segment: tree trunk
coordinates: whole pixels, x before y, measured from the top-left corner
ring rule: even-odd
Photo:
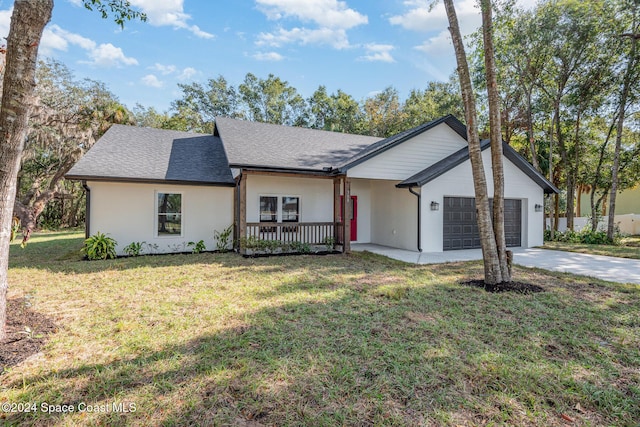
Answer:
[[[540,164],[538,160],[537,151],[535,144],[534,131],[533,119],[532,106],[532,101],[531,88],[526,88],[526,103],[527,125],[527,130],[529,143],[529,147],[531,155],[532,163],[534,167],[537,171],[541,172]]]
[[[44,27],[50,19],[54,0],[16,0],[14,6],[7,43],[6,65],[3,83],[2,102],[0,110],[0,340],[6,338],[6,305],[8,285],[8,260],[10,240],[10,233],[16,190],[17,176],[27,130],[28,109],[35,82],[35,72],[38,47]]]
[[[490,213],[486,179],[483,164],[477,125],[477,117],[474,92],[471,83],[470,75],[462,38],[459,27],[456,13],[452,0],[444,0],[457,62],[457,68],[465,110],[465,117],[467,124],[467,133],[469,153],[473,175],[478,225],[482,250],[483,254],[485,283],[490,284],[500,283],[502,278]]]
[[[607,147],[616,124],[616,120],[619,112],[617,110],[610,126],[605,140],[600,148],[598,162],[591,187],[590,201],[591,213],[591,226],[593,232],[597,231],[600,216],[599,209],[600,204],[605,196],[604,194],[599,198],[597,202],[595,200],[596,191],[598,188],[598,184],[604,162]]]
[[[631,36],[631,48],[623,82],[623,85],[620,97],[620,103],[614,154],[614,162],[612,170],[612,183],[609,201],[609,206],[607,232],[607,236],[609,240],[613,240],[615,232],[615,216],[616,200],[618,188],[618,175],[620,164],[620,155],[627,100],[632,81],[632,76],[636,61],[636,51],[638,38]],[[636,17],[634,14],[633,30],[636,26]]]
[[[490,0],[481,1],[486,79],[489,109],[491,152],[494,188],[493,201],[493,228],[501,275],[501,282],[509,282],[511,279],[510,275],[509,260],[507,256],[504,220],[504,175],[501,125],[500,102],[498,90],[493,39],[492,16],[492,8]]]

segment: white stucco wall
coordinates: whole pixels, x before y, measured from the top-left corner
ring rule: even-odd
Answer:
[[[300,211],[299,222],[333,222],[333,179],[309,178],[283,177],[256,175],[247,175],[247,210],[246,214],[247,222],[259,222],[260,202],[260,196],[300,196]]]
[[[474,197],[474,192],[470,160],[467,161],[428,183],[422,187],[422,247],[424,252],[435,252],[442,251],[443,229],[443,200],[445,196],[458,197]],[[543,190],[523,172],[506,158],[503,158],[505,180],[505,198],[522,200],[522,248],[543,245],[543,212],[535,212],[535,204],[543,205]],[[493,195],[493,181],[491,169],[491,154],[489,148],[482,153],[489,194]],[[436,211],[430,211],[431,200],[440,203],[440,209]]]
[[[186,242],[203,240],[208,250],[215,250],[214,230],[221,231],[233,223],[233,187],[223,187],[98,182],[87,182],[91,191],[90,222],[90,235],[99,232],[107,233],[118,242],[117,249],[119,255],[123,254],[122,249],[132,242],[145,242],[158,245],[157,253],[173,252],[172,248]],[[157,192],[182,194],[182,236],[156,236],[156,196]]]
[[[371,243],[417,251],[417,198],[406,189],[399,189],[394,186],[400,181],[371,180]]]
[[[430,166],[467,145],[467,142],[447,125],[443,123],[372,158],[350,169],[348,173],[349,177],[394,180],[401,181]]]

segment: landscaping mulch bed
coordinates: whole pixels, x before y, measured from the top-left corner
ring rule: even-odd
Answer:
[[[19,299],[12,299],[7,301],[7,328],[8,336],[5,340],[0,342],[0,375],[9,367],[17,364],[38,353],[47,340],[49,334],[53,333],[58,329],[53,321],[47,317],[31,309],[26,299],[21,298]]]
[[[484,280],[471,280],[460,283],[464,285],[482,288],[488,292],[496,293],[505,292],[512,292],[524,294],[528,294],[541,292],[545,292],[545,289],[540,286],[528,283],[518,282],[504,282],[494,285],[489,285],[484,282]]]

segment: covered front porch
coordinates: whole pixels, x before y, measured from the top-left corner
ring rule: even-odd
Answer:
[[[330,175],[326,174],[244,169],[238,173],[234,207],[234,226],[236,249],[243,254],[253,247],[262,247],[269,251],[276,247],[289,248],[294,251],[305,251],[317,247],[349,253],[351,249],[352,225],[356,206],[352,203],[344,203],[344,200],[351,200],[351,180],[344,175]],[[351,219],[344,222],[343,218]]]

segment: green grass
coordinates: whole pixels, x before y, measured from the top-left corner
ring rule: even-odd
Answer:
[[[544,242],[544,249],[549,249],[574,252],[598,255],[602,255],[634,259],[640,259],[640,236],[630,236],[622,238],[620,245],[602,245],[584,244],[557,242]]]
[[[0,378],[0,402],[27,402],[80,405],[135,404],[135,412],[0,414],[0,422],[10,425],[253,425],[393,425],[566,425],[563,415],[575,420],[573,425],[637,426],[640,419],[640,288],[636,285],[617,285],[565,274],[515,268],[515,279],[542,285],[548,292],[529,295],[488,293],[458,282],[483,276],[480,262],[417,267],[370,254],[282,257],[246,259],[234,254],[169,255],[88,262],[76,260],[83,236],[64,234],[36,236],[26,249],[11,247],[10,298],[29,296],[34,309],[53,318],[59,326],[41,355],[11,369]]]

